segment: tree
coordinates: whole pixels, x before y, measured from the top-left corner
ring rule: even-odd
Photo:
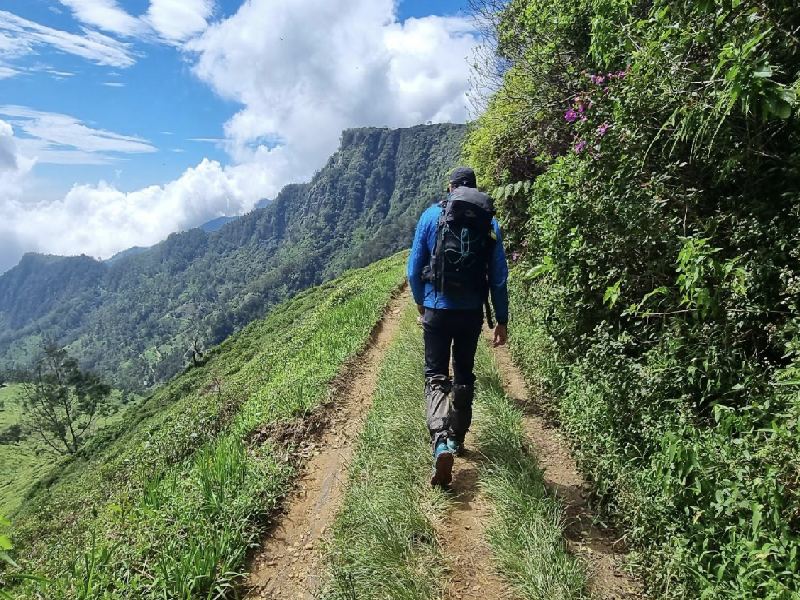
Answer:
[[[205,352],[204,344],[196,335],[186,353],[187,358],[191,359],[193,366],[196,367],[202,364]]]
[[[81,371],[76,360],[70,357],[65,349],[49,344],[44,347],[44,355],[38,362],[34,370],[23,385],[23,404],[25,411],[24,424],[33,432],[53,451],[62,454],[76,454],[91,433],[97,418],[108,411],[111,388],[105,384],[93,373]]]

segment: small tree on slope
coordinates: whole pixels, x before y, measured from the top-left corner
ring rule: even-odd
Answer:
[[[59,454],[76,454],[91,433],[97,417],[107,412],[111,389],[94,374],[81,371],[76,360],[70,357],[64,349],[54,345],[47,345],[44,349],[44,354],[23,387],[24,420],[27,427],[37,435],[50,449]]]

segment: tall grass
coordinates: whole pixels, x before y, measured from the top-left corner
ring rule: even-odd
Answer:
[[[335,522],[329,553],[330,580],[324,596],[329,599],[397,599],[420,600],[438,597],[443,565],[431,517],[442,512],[445,497],[429,488],[430,446],[424,418],[421,332],[416,324],[416,312],[410,305],[402,315],[401,331],[387,352],[380,373],[373,405],[357,445],[342,509]]]
[[[402,255],[347,274],[340,279],[300,295],[214,349],[206,366],[188,370],[146,401],[126,426],[111,434],[91,457],[78,459],[37,491],[17,520],[16,536],[27,566],[48,575],[53,583],[36,591],[32,586],[18,591],[21,597],[108,599],[117,598],[228,598],[242,578],[246,553],[264,528],[265,520],[289,486],[294,472],[283,451],[268,443],[253,443],[252,433],[264,425],[281,423],[306,414],[327,400],[331,382],[346,360],[365,347],[371,330],[403,278]]]
[[[492,505],[493,512],[487,534],[501,572],[523,597],[533,600],[576,600],[584,598],[587,580],[584,565],[568,552],[563,536],[564,527],[562,507],[545,486],[542,474],[523,432],[521,411],[505,393],[497,367],[485,345],[481,345],[477,356],[478,390],[476,402],[477,450],[485,456],[479,475],[480,486]]]

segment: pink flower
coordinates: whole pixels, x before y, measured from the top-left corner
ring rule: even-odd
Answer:
[[[567,122],[571,123],[575,122],[578,118],[578,114],[572,107],[565,112],[564,118]]]
[[[519,253],[515,252],[513,252],[511,258],[512,258],[512,262],[516,262],[517,261],[519,257]]]
[[[582,140],[580,140],[575,144],[574,149],[576,153],[582,153],[585,149],[587,145],[586,141]]]
[[[597,135],[601,137],[605,135],[608,130],[611,126],[608,123],[604,123],[598,127],[597,130]]]

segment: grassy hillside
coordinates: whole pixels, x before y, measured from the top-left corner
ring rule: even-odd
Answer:
[[[55,457],[51,454],[43,452],[27,440],[21,440],[17,442],[0,442],[0,499],[0,515],[10,515],[19,507],[26,492],[54,461]],[[0,389],[0,433],[7,431],[9,427],[19,424],[22,414],[20,395],[21,390],[19,385],[12,384]]]
[[[12,515],[17,511],[32,486],[52,469],[57,469],[62,459],[45,446],[37,437],[25,432],[24,427],[20,437],[6,435],[0,441],[0,515]],[[0,389],[0,436],[9,432],[10,428],[23,423],[22,388],[21,384],[10,384]],[[129,406],[122,403],[122,394],[117,390],[113,390],[110,399],[110,414],[98,417],[96,425],[98,429],[115,425],[125,419]],[[133,405],[138,399],[134,396],[126,396],[126,400]]]
[[[417,217],[428,204],[444,195],[447,174],[458,159],[465,126],[442,124],[399,129],[369,128],[344,131],[339,149],[309,183],[287,185],[272,202],[210,233],[199,229],[175,234],[153,247],[104,263],[85,256],[66,258],[27,254],[17,266],[0,277],[0,369],[29,363],[44,336],[66,345],[83,366],[100,372],[116,386],[126,389],[145,389],[174,375],[187,363],[185,353],[195,339],[207,346],[216,344],[300,290],[335,277],[349,268],[364,266],[407,247]]]
[[[325,403],[330,383],[346,360],[363,348],[385,305],[404,279],[403,256],[395,256],[299,295],[213,349],[205,365],[187,370],[141,403],[127,421],[94,440],[94,447],[39,484],[16,517],[13,531],[17,556],[26,568],[46,575],[53,582],[37,590],[51,600],[82,598],[189,598],[225,595],[239,579],[248,547],[263,529],[272,508],[286,490],[294,471],[285,449],[275,440],[283,426]],[[31,585],[18,593],[33,598],[36,585]]]

